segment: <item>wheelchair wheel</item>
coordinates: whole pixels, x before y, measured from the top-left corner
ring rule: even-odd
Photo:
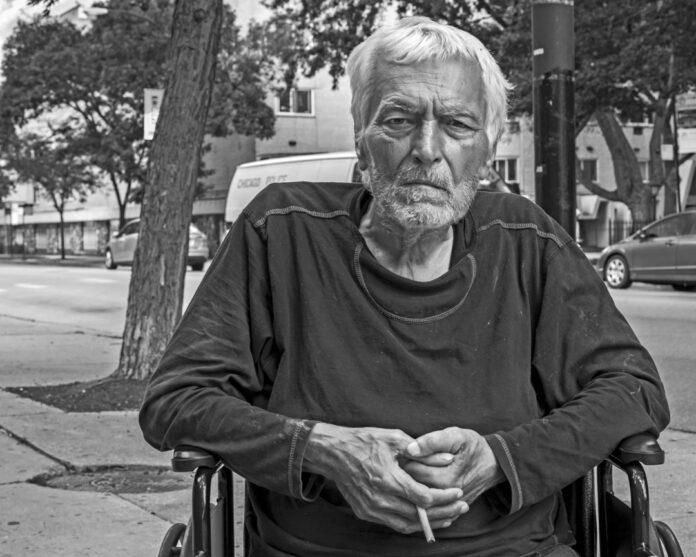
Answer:
[[[178,557],[181,555],[183,538],[186,530],[186,525],[182,523],[176,523],[171,526],[166,533],[160,547],[158,557]]]
[[[659,521],[655,521],[654,523],[658,533],[660,541],[666,552],[664,557],[683,557],[683,553],[679,543],[675,535],[669,526],[663,522]]]

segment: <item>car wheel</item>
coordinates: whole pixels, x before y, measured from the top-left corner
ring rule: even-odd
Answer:
[[[678,284],[672,284],[672,288],[676,291],[692,291],[696,289],[696,285],[690,284],[676,283]]]
[[[611,288],[621,289],[629,287],[631,283],[629,269],[628,265],[624,257],[620,255],[611,255],[605,264],[604,275],[606,281]]]
[[[195,271],[202,271],[204,268],[204,263],[192,263],[191,266],[192,270]]]
[[[116,269],[118,265],[114,262],[113,255],[111,251],[112,250],[107,249],[105,253],[105,267],[110,270]]]

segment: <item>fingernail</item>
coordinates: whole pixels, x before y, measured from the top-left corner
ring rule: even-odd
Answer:
[[[465,502],[461,502],[459,506],[459,511],[460,513],[464,513],[468,512],[469,508],[468,504]]]
[[[459,498],[463,497],[463,490],[459,489],[458,488],[457,494],[457,498]]]
[[[449,525],[450,527],[452,522],[451,521],[448,521],[444,522],[442,527],[445,528],[449,527]]]
[[[406,448],[406,452],[411,455],[414,456],[418,456],[420,453],[420,448],[417,442],[413,441]]]

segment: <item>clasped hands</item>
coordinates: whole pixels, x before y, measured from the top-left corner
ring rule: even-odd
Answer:
[[[416,507],[425,508],[433,529],[446,528],[469,509],[469,505],[482,493],[502,481],[504,477],[489,445],[481,435],[472,430],[452,427],[432,432],[415,439],[399,430],[375,428],[351,428],[319,423],[314,426],[304,457],[304,470],[320,474],[334,482],[357,516],[362,519],[383,524],[401,533],[413,533],[421,530]]]

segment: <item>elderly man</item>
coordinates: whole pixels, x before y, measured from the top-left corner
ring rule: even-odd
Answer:
[[[655,366],[615,306],[588,261],[570,237],[534,204],[517,195],[476,191],[479,176],[491,162],[505,119],[507,83],[489,52],[471,34],[421,18],[408,18],[371,36],[349,58],[357,151],[364,184],[283,184],[267,187],[246,209],[222,245],[173,338],[149,386],[139,419],[147,440],[162,451],[186,443],[212,451],[249,481],[251,556],[468,556],[573,555],[572,540],[559,491],[602,459],[622,438],[644,431],[659,432],[668,422],[667,404]],[[417,508],[425,509],[438,542],[426,544]]]

